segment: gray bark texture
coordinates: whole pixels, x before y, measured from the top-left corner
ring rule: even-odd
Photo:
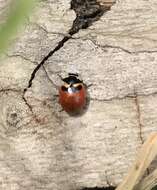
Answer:
[[[37,72],[32,84],[23,97],[23,89],[27,87],[32,71],[50,51],[54,49],[71,28],[76,17],[75,12],[70,9],[70,0],[42,0],[38,4],[23,29],[13,41],[12,45],[0,61],[0,185],[0,190],[74,190],[86,187],[98,187],[117,186],[126,174],[130,165],[135,159],[136,154],[141,145],[149,134],[156,131],[157,127],[157,33],[157,0],[117,0],[110,10],[106,12],[86,29],[82,29],[65,42],[64,46],[54,53]],[[70,72],[76,72],[80,74],[84,82],[88,85],[92,84],[88,89],[90,102],[85,112],[77,117],[70,116],[64,111],[60,112],[61,108],[58,102],[58,91],[55,87],[61,85],[61,78],[57,75],[65,76]],[[0,10],[3,11],[7,1],[0,0]],[[102,5],[105,1],[98,0]]]

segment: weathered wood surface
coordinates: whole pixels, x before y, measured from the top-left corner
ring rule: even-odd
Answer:
[[[83,187],[108,186],[108,182],[115,186],[122,180],[135,157],[137,151],[141,144],[149,134],[157,129],[157,57],[157,1],[133,0],[117,0],[111,10],[105,13],[100,19],[87,29],[82,30],[71,39],[46,62],[45,66],[46,72],[42,67],[37,74],[32,85],[25,95],[28,103],[32,108],[32,112],[22,97],[22,91],[27,86],[30,75],[35,67],[47,53],[55,47],[72,26],[76,14],[70,8],[70,0],[48,1],[40,1],[34,13],[29,20],[24,30],[14,42],[15,42],[5,56],[1,58],[0,69],[0,180],[0,190],[46,190],[50,189],[57,190],[70,190],[79,189]],[[85,113],[78,117],[72,117],[64,112],[60,112],[60,106],[56,97],[57,91],[50,78],[56,86],[60,84],[59,73],[63,76],[70,72],[79,72],[86,84],[93,84],[89,89],[90,103]]]

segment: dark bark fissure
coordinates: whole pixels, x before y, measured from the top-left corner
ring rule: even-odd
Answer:
[[[141,122],[141,112],[140,108],[139,101],[137,94],[135,94],[135,103],[137,111],[137,117],[139,128],[139,137],[141,141],[141,144],[145,143],[144,142],[143,136],[142,133],[142,128],[143,126]]]
[[[49,52],[35,68],[32,73],[30,78],[28,82],[28,86],[24,89],[23,94],[23,98],[26,103],[28,103],[27,102],[24,96],[26,92],[32,85],[32,83],[37,73],[41,66],[43,66],[48,59],[57,51],[62,48],[67,41],[72,37],[72,35],[76,34],[80,29],[84,29],[89,27],[92,23],[98,20],[104,13],[105,12],[111,8],[107,6],[103,6],[95,0],[72,0],[71,3],[71,9],[73,9],[74,10],[76,14],[76,18],[73,22],[73,24],[71,28],[68,33],[68,35],[63,38],[54,49]]]
[[[157,190],[157,185],[155,186],[150,190]]]
[[[109,186],[107,187],[102,187],[98,188],[100,187],[88,188],[84,188],[80,190],[115,190],[117,188],[113,186]]]
[[[109,8],[104,6],[102,6],[95,0],[72,0],[71,3],[71,9],[73,9],[74,10],[76,14],[76,18],[73,23],[72,27],[69,31],[69,34],[72,35],[76,33],[81,29],[85,29],[89,27],[92,23],[100,19],[100,18],[104,13],[105,11],[109,10]]]

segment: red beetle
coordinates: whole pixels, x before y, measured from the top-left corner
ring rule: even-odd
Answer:
[[[69,113],[78,113],[85,107],[86,103],[86,87],[84,83],[78,78],[78,74],[68,73],[69,76],[65,78],[62,78],[62,81],[64,81],[64,84],[60,87],[59,92],[59,102],[65,111]]]

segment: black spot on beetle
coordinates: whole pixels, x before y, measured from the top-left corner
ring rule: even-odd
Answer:
[[[62,91],[67,91],[69,89],[64,86],[63,86],[61,87]]]
[[[78,91],[82,89],[82,85],[77,86],[76,88]]]

